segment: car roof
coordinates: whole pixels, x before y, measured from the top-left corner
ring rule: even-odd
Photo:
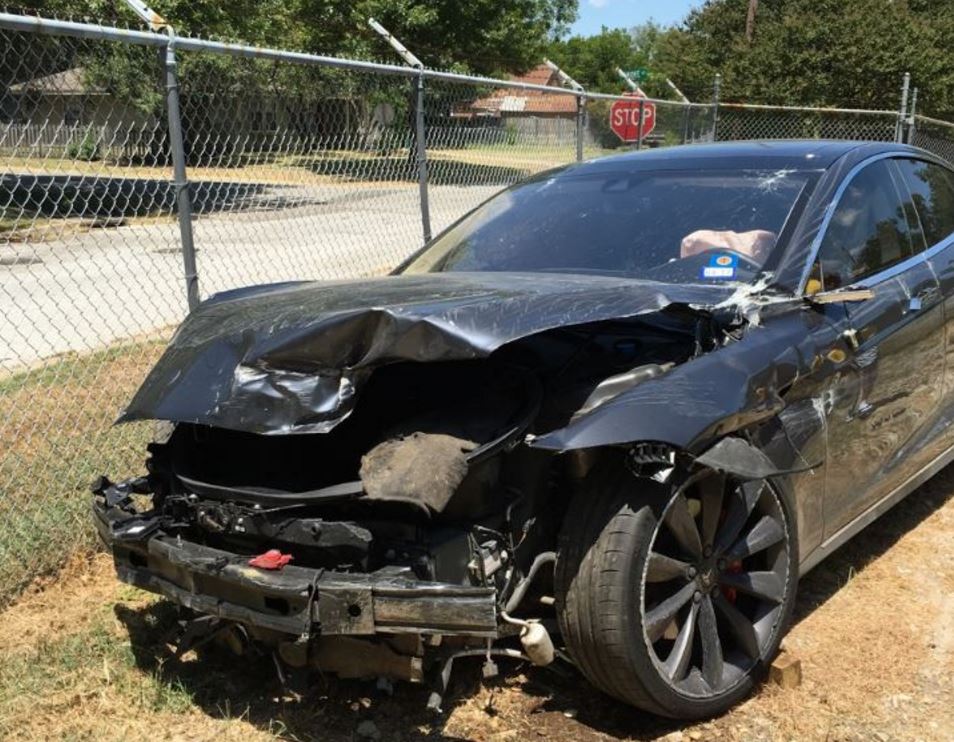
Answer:
[[[829,140],[770,140],[766,141],[742,141],[694,144],[662,148],[646,149],[596,159],[576,166],[581,170],[595,171],[651,168],[656,169],[693,169],[697,168],[760,169],[768,167],[798,170],[824,170],[844,156],[856,150],[863,150],[866,157],[880,152],[919,153],[918,149],[897,143]]]

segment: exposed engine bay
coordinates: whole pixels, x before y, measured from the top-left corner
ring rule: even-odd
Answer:
[[[389,677],[421,682],[431,670],[437,687],[429,703],[437,709],[453,658],[470,654],[485,656],[485,673],[494,672],[494,656],[520,657],[544,666],[555,659],[552,574],[560,525],[569,500],[590,469],[608,457],[631,465],[636,475],[657,476],[674,466],[676,450],[664,444],[583,449],[560,454],[532,445],[539,435],[564,427],[641,384],[662,377],[681,364],[738,338],[744,323],[720,324],[708,313],[675,305],[657,313],[552,329],[510,343],[484,358],[423,363],[406,361],[381,365],[367,378],[352,411],[330,431],[277,436],[179,420],[165,439],[149,445],[148,475],[114,485],[104,478],[95,487],[94,513],[101,536],[112,548],[121,579],[167,596],[194,614],[183,646],[207,636],[226,637],[231,648],[264,647],[289,667],[316,667],[348,677]]]

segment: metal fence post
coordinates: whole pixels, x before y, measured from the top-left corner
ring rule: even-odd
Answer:
[[[903,77],[901,93],[901,99],[896,128],[895,135],[895,141],[899,143],[904,142],[904,134],[907,111],[908,98],[910,87],[910,83],[911,77],[909,72],[906,72]]]
[[[916,131],[916,117],[918,93],[918,87],[914,87],[911,96],[911,102],[908,117],[908,121],[906,141],[909,144],[913,144]]]
[[[684,104],[683,114],[682,131],[681,144],[686,144],[688,140],[691,108],[689,103]]]
[[[425,93],[424,70],[420,66],[416,80],[417,89],[416,108],[416,142],[420,205],[424,243],[430,242],[432,236],[429,206],[427,154],[426,149],[425,107]]]
[[[548,58],[543,58],[544,64],[556,74],[563,85],[568,87],[575,92],[577,109],[576,124],[576,161],[581,162],[583,158],[583,145],[586,111],[586,89]]]
[[[584,158],[584,137],[586,109],[586,100],[584,95],[576,95],[577,106],[576,127],[576,161],[581,162]]]
[[[173,162],[174,179],[187,299],[189,310],[194,310],[199,304],[198,276],[192,227],[192,207],[186,170],[186,158],[182,130],[174,30],[167,26],[168,40],[165,59],[167,106],[170,148]]]
[[[719,106],[721,90],[722,76],[720,73],[716,73],[714,80],[713,93],[713,105],[712,128],[712,137],[713,141],[717,141],[718,137]]]
[[[639,118],[637,126],[637,142],[636,147],[637,151],[641,150],[643,135],[643,120],[645,102],[645,98],[639,98],[639,107],[638,114]]]
[[[416,95],[414,100],[415,116],[415,145],[423,239],[425,244],[432,239],[429,207],[427,158],[425,139],[426,135],[424,102],[425,86],[424,79],[425,71],[424,64],[384,27],[373,18],[368,18],[368,25],[390,44],[407,65],[416,69],[417,73],[412,79],[416,85]]]

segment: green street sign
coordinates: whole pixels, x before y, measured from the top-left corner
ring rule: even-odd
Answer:
[[[648,79],[649,75],[649,71],[645,68],[636,68],[638,69],[632,70],[627,73],[629,77],[640,83],[644,82]]]

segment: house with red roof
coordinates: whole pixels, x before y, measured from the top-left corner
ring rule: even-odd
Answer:
[[[539,90],[505,87],[494,89],[489,95],[455,107],[451,115],[456,118],[488,118],[507,119],[532,117],[573,119],[577,112],[576,97],[567,91],[551,93]],[[556,73],[545,64],[541,64],[521,76],[508,76],[511,81],[549,87],[565,91]]]

